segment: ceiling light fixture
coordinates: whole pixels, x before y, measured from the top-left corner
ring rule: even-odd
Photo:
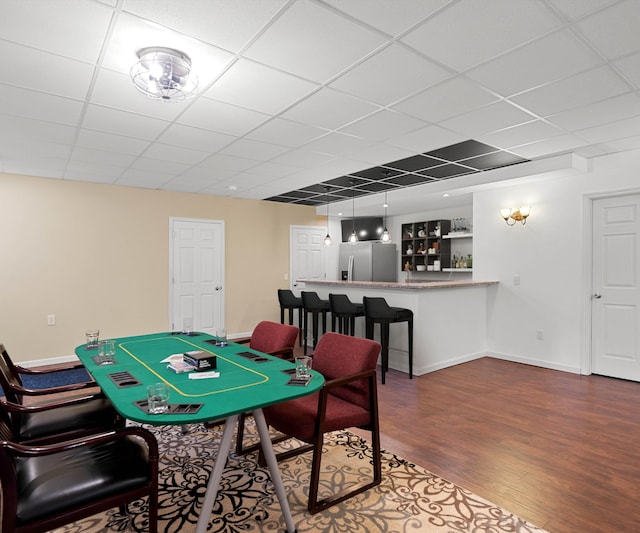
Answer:
[[[353,194],[352,197],[352,232],[348,239],[348,243],[354,244],[358,241],[358,237],[355,228],[355,189],[352,189]],[[354,183],[352,180],[350,183],[351,187],[353,187]]]
[[[325,246],[329,246],[332,244],[332,240],[329,233],[329,208],[328,195],[328,191],[329,187],[325,186],[326,205],[327,211],[327,233],[324,239],[324,244]]]
[[[501,216],[509,226],[513,226],[517,222],[521,222],[522,226],[526,224],[526,221],[530,214],[531,210],[531,205],[523,206],[517,208],[504,208],[500,209],[500,214]]]
[[[387,228],[387,209],[388,205],[387,200],[387,191],[385,191],[384,212],[383,231],[380,239],[382,243],[391,243],[392,238],[390,233]]]
[[[150,98],[170,102],[184,101],[193,96],[198,84],[198,77],[191,72],[191,60],[188,55],[176,49],[161,47],[147,47],[137,51],[138,61],[131,69],[130,75],[136,88]]]

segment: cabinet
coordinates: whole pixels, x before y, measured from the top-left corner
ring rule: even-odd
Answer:
[[[451,220],[437,220],[433,221],[424,221],[402,224],[401,260],[400,268],[406,271],[441,271],[445,269],[451,269],[451,240],[442,237],[450,233],[451,225]]]
[[[450,266],[442,270],[449,272],[472,272],[472,242],[473,234],[465,232],[455,232],[443,235],[443,239],[449,240],[450,244],[451,256]]]

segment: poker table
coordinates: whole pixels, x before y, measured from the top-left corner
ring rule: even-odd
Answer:
[[[215,337],[197,331],[189,335],[166,332],[154,334],[116,339],[115,364],[100,365],[97,350],[81,345],[76,348],[75,353],[119,413],[126,419],[153,425],[183,425],[225,419],[225,425],[218,455],[225,461],[216,461],[210,477],[196,532],[205,533],[239,415],[248,411],[253,413],[263,449],[289,533],[294,533],[296,529],[293,523],[262,409],[267,406],[310,394],[320,389],[324,382],[321,374],[311,370],[312,377],[306,385],[290,385],[294,367],[293,363],[250,349],[245,345],[230,342],[224,347],[217,346]],[[205,356],[215,357],[215,368],[200,372],[176,373],[168,368],[168,359],[193,351],[204,352]],[[146,386],[158,382],[167,383],[170,389],[169,413],[151,414],[146,411]],[[220,374],[215,377],[207,376],[213,372]]]

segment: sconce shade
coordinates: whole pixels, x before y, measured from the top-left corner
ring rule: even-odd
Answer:
[[[517,222],[521,222],[522,225],[526,224],[526,221],[529,216],[531,211],[531,206],[527,205],[516,208],[504,208],[500,209],[500,214],[501,216],[509,226],[513,226]]]
[[[137,89],[150,98],[170,102],[183,101],[193,96],[198,84],[198,77],[191,72],[191,59],[181,51],[163,47],[148,47],[137,51],[138,61],[131,69],[130,76]]]

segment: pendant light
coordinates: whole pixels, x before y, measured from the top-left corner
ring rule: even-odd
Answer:
[[[348,242],[352,244],[355,244],[358,240],[357,234],[355,230],[355,190],[352,190],[353,193],[352,198],[352,232],[350,236],[349,237]],[[353,188],[353,186],[354,182],[352,180],[350,183]]]
[[[325,186],[326,203],[327,213],[327,233],[324,239],[324,244],[325,246],[329,246],[332,244],[332,240],[329,233],[329,209],[328,194],[328,190],[329,188]]]
[[[384,218],[383,231],[380,239],[382,243],[386,244],[391,242],[392,238],[390,233],[387,228],[387,209],[388,205],[387,200],[387,191],[385,191],[384,212]]]

